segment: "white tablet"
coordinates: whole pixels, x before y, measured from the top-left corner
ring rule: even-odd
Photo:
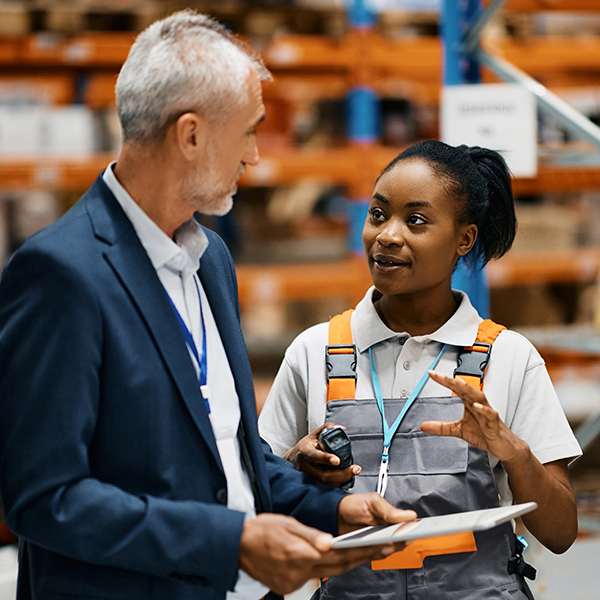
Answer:
[[[534,510],[538,505],[534,502],[520,504],[495,508],[438,516],[426,517],[402,524],[374,526],[368,527],[336,537],[332,543],[332,548],[347,548],[397,542],[469,531],[478,531],[490,529],[500,524]]]

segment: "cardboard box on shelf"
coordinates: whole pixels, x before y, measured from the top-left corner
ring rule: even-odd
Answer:
[[[92,111],[83,106],[51,107],[35,106],[0,106],[0,155],[26,158],[37,155],[52,156],[79,156],[91,155],[94,151],[94,128]]]
[[[30,2],[28,6],[36,29],[61,33],[72,33],[84,31],[140,31],[159,18],[168,10],[163,2],[156,0],[87,0],[74,3],[70,0],[36,0]]]
[[[47,111],[42,134],[42,153],[54,156],[85,155],[91,155],[94,151],[94,128],[92,112],[87,107],[81,106],[70,106],[68,107],[54,108]]]
[[[33,75],[0,75],[0,104],[34,104],[67,105],[73,103],[75,94],[75,77],[64,74],[41,74],[37,73]]]
[[[0,156],[24,157],[38,152],[43,108],[38,106],[0,106]]]
[[[581,216],[575,208],[557,205],[517,205],[516,211],[518,224],[517,233],[511,252],[531,252],[549,250],[556,250],[573,248],[577,246],[580,232]]]
[[[0,36],[17,36],[24,35],[30,32],[30,14],[28,8],[27,3],[23,2],[10,1],[8,2],[0,2]]]
[[[571,36],[579,37],[586,36],[594,36],[600,34],[600,14],[588,13],[573,13],[558,11],[554,12],[542,12],[536,15],[534,20],[535,24],[535,29],[534,33],[538,35]]]
[[[564,312],[560,302],[550,291],[547,286],[538,285],[526,287],[515,287],[495,289],[491,291],[491,319],[510,328],[527,327],[558,324],[564,322]]]

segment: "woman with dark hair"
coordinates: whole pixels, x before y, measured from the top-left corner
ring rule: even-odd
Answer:
[[[577,534],[576,506],[566,462],[581,452],[566,420],[540,355],[524,337],[479,316],[464,293],[451,289],[451,277],[458,260],[481,265],[508,252],[517,230],[509,169],[499,153],[479,147],[453,147],[437,141],[425,141],[406,149],[383,170],[375,185],[363,231],[363,242],[373,285],[356,309],[305,331],[290,345],[259,420],[261,434],[277,452],[320,483],[340,486],[356,475],[354,491],[378,491],[398,507],[415,509],[419,517],[535,501],[539,508],[522,518],[529,531],[552,552],[565,552]],[[532,598],[523,576],[534,576],[510,523],[491,530],[443,542],[437,549],[418,541],[388,560],[363,566],[323,582],[318,593],[322,598],[424,598],[472,600]],[[345,427],[351,441],[355,464],[341,471],[324,468],[339,465],[339,459],[319,447],[319,433],[334,423]],[[340,363],[336,354],[354,354]]]

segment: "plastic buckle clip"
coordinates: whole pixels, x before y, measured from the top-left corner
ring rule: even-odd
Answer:
[[[459,352],[457,360],[457,366],[454,372],[454,378],[458,375],[477,377],[483,382],[485,370],[489,361],[492,346],[488,343],[480,342],[476,341],[471,347]],[[476,348],[481,346],[482,350],[476,350]]]
[[[325,349],[326,358],[327,378],[328,383],[331,378],[342,378],[346,379],[350,378],[357,379],[356,369],[357,355],[355,345],[327,345]]]
[[[523,552],[527,546],[525,541],[516,536],[515,537],[515,556],[511,557],[508,562],[508,573],[512,575],[516,573],[533,581],[536,579],[537,571],[535,568],[526,562],[523,556]]]

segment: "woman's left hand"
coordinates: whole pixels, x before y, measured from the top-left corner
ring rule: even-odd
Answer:
[[[434,371],[430,371],[431,379],[454,392],[462,401],[465,409],[462,419],[452,422],[428,421],[421,424],[421,430],[426,433],[443,436],[452,436],[460,438],[476,447],[489,452],[502,462],[511,462],[528,449],[526,444],[512,432],[500,418],[498,414],[489,404],[484,394],[460,379],[451,378]]]
[[[431,379],[454,392],[462,401],[465,409],[462,419],[452,422],[428,421],[421,424],[421,431],[431,434],[458,437],[498,458],[507,474],[514,501],[518,503],[533,501],[538,504],[538,509],[523,516],[523,522],[531,533],[543,544],[555,553],[562,553],[572,544],[577,534],[577,509],[574,495],[570,483],[566,459],[541,464],[531,451],[527,443],[514,434],[489,404],[484,394],[460,379],[450,378],[430,370]]]

